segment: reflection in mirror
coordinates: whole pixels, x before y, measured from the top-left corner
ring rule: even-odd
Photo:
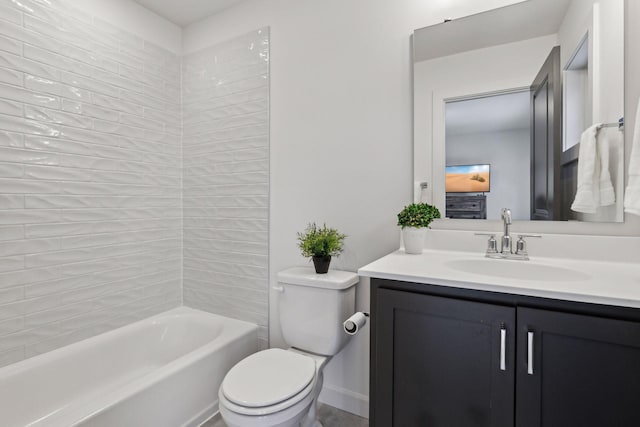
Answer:
[[[508,206],[511,210],[513,219],[528,219],[530,211],[530,185],[529,170],[531,161],[530,144],[530,98],[528,89],[506,93],[498,93],[476,98],[468,98],[447,101],[445,107],[445,135],[446,165],[469,164],[490,164],[491,187],[475,189],[462,185],[463,193],[476,193],[476,195],[462,194],[455,194],[450,183],[452,176],[445,172],[446,212],[448,218],[477,219],[500,219],[500,208]],[[467,182],[476,177],[472,174],[464,177]],[[478,203],[477,209],[472,209],[476,206],[469,201]]]
[[[565,220],[621,222],[624,185],[624,135],[617,122],[623,117],[624,91],[624,0],[530,0],[518,4],[417,30],[414,34],[414,85],[415,115],[414,168],[417,198],[437,205],[449,218],[480,219],[499,219],[501,207],[509,207],[516,220]],[[418,183],[429,183],[426,189]]]

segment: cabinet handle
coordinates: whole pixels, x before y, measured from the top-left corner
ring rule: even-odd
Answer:
[[[534,374],[533,359],[534,331],[529,331],[527,334],[528,341],[527,356],[527,372],[530,376]]]
[[[502,371],[506,371],[506,328],[503,323],[501,327],[500,334],[500,370]]]

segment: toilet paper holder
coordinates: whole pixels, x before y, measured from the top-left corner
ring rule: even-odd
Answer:
[[[370,314],[366,312],[356,312],[346,320],[343,324],[343,329],[345,333],[349,335],[353,335],[357,334],[362,327],[367,323],[367,320],[370,316]]]

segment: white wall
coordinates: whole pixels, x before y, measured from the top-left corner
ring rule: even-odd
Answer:
[[[590,83],[594,92],[591,118],[593,123],[602,122],[616,122],[623,115],[624,101],[624,81],[620,78],[624,73],[624,25],[620,25],[624,19],[623,1],[617,0],[574,0],[570,6],[558,32],[558,38],[561,48],[561,66],[563,70],[577,48],[580,41],[587,32],[591,32],[590,49]]]
[[[48,0],[53,5],[60,4],[74,7],[118,27],[171,51],[179,55],[182,50],[182,28],[168,21],[131,0]]]
[[[511,209],[513,220],[530,218],[530,153],[530,134],[528,128],[495,132],[481,132],[470,134],[464,134],[448,135],[446,141],[446,165],[483,164],[490,164],[490,192],[486,193],[487,199],[487,219],[500,219],[500,208],[507,207]]]
[[[179,98],[179,58],[165,49],[75,9],[75,2],[23,0],[0,6],[0,151],[0,366],[24,359],[180,305],[181,299],[181,186]],[[159,19],[140,12],[132,26],[140,28],[156,26]],[[126,14],[132,5],[104,0],[101,7]],[[170,42],[172,49],[179,45],[180,39],[177,35]]]
[[[183,288],[185,305],[258,324],[262,348],[267,347],[268,331],[269,117],[269,36],[266,27],[183,57],[183,205],[184,237]]]
[[[356,0],[347,2],[336,0],[253,0],[186,28],[183,36],[185,54],[264,26],[271,27],[271,145],[270,272],[272,285],[278,271],[294,265],[310,265],[298,254],[295,232],[303,230],[309,220],[323,222],[348,234],[345,253],[332,263],[332,267],[354,271],[359,267],[397,248],[399,243],[396,215],[412,198],[412,101],[410,36],[414,29],[442,21],[445,17],[456,17],[515,2],[498,0],[486,1]],[[368,329],[364,329],[327,368],[323,399],[335,405],[363,414],[367,414],[368,378]],[[270,294],[270,332],[272,346],[283,346],[277,314],[277,295]],[[357,304],[360,310],[368,307],[368,282],[358,286]]]
[[[624,20],[623,2],[619,0],[574,0],[569,8],[558,33],[561,50],[561,69],[565,68],[585,34],[589,33],[589,70],[587,78],[586,127],[596,123],[617,123],[619,118],[624,117],[624,80],[620,78],[624,73],[624,25],[620,25]],[[607,132],[610,145],[609,162],[609,169],[616,197],[616,204],[605,207],[600,207],[595,214],[587,214],[575,213],[575,218],[582,221],[595,221],[602,222],[623,221],[624,170],[621,166],[624,153],[621,149],[624,140],[616,128],[601,130],[600,133]],[[565,80],[564,97],[567,98],[568,88],[566,84],[566,75],[562,75]]]

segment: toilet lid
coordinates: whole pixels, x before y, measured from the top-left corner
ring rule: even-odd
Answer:
[[[236,404],[248,407],[261,407],[273,405],[288,399],[302,391],[313,380],[315,373],[315,363],[313,359],[293,352],[280,349],[269,349],[254,354],[237,363],[227,374],[222,383],[222,391],[227,399]]]

